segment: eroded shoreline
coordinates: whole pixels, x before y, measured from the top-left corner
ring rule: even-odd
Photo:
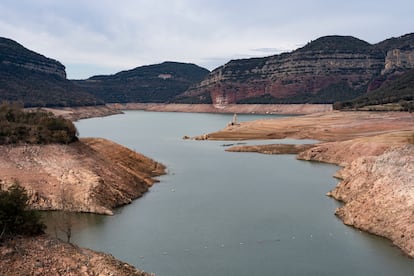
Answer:
[[[43,210],[63,210],[63,199],[69,197],[71,202],[69,207],[65,207],[68,211],[87,212],[111,215],[115,207],[131,203],[135,199],[143,195],[156,180],[154,177],[165,174],[165,166],[149,158],[108,140],[99,138],[83,138],[78,142],[67,145],[56,144],[44,145],[17,145],[0,146],[0,182],[5,189],[16,181],[28,190],[29,198],[29,206],[34,209]]]
[[[346,224],[374,234],[388,238],[408,255],[414,257],[414,189],[414,116],[407,113],[334,112],[330,112],[290,118],[261,120],[228,127],[220,131],[197,137],[201,139],[225,140],[266,139],[280,139],[284,138],[311,139],[325,141],[307,149],[299,149],[298,159],[330,163],[344,167],[335,174],[341,181],[329,195],[345,204],[334,212]],[[279,145],[260,145],[258,146],[240,146],[228,149],[235,151],[252,151],[271,154],[286,153],[293,148]]]

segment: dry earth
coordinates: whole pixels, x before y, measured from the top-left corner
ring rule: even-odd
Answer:
[[[111,107],[108,105],[101,105],[97,106],[93,106],[75,107],[51,108],[41,108],[47,111],[53,112],[56,116],[61,116],[70,120],[75,121],[82,119],[90,118],[95,117],[101,117],[118,114],[120,114],[123,112],[121,110]]]
[[[344,223],[389,239],[410,256],[414,258],[414,115],[406,113],[333,112],[305,116],[272,120],[261,120],[228,127],[218,132],[205,135],[195,138],[202,139],[229,140],[258,139],[277,139],[284,138],[313,139],[324,141],[310,148],[299,151],[298,159],[332,163],[343,167],[335,176],[342,180],[335,189],[327,194],[345,203],[336,210],[336,215],[342,219]],[[284,153],[289,147],[277,145],[263,145],[245,148],[241,146],[228,149],[236,151],[254,151],[266,153]]]
[[[148,276],[154,275],[138,270],[130,265],[117,260],[113,256],[106,254],[93,251],[89,249],[80,248],[74,245],[43,235],[39,237],[29,238],[17,237],[0,245],[0,275],[9,276],[19,276],[36,275],[55,276],[60,275],[77,276],[102,275],[100,276],[125,275]]]
[[[46,210],[58,210],[63,208],[62,199],[70,198],[72,203],[69,208],[73,211],[98,213],[103,214],[112,214],[112,209],[118,206],[126,204],[139,197],[156,181],[153,177],[163,174],[165,169],[163,165],[120,145],[104,139],[89,138],[67,145],[60,145],[56,144],[40,145],[0,146],[0,184],[6,187],[17,181],[26,188],[30,197],[30,206],[35,209]]]
[[[332,111],[332,105],[328,104],[233,104],[223,105],[201,104],[168,104],[146,103],[128,103],[126,104],[109,104],[108,107],[120,110],[141,110],[163,112],[182,112],[205,113],[241,113],[248,114],[252,113],[259,114],[309,114],[320,112]]]
[[[130,203],[133,199],[140,197],[156,181],[155,177],[165,173],[165,167],[151,159],[105,139],[88,138],[69,145],[38,145],[0,146],[0,185],[5,188],[17,181],[26,188],[30,197],[29,206],[34,209],[47,210],[58,210],[64,208],[71,211],[90,212],[104,214],[112,214],[112,209],[118,206]],[[115,259],[109,255],[78,247],[47,236],[30,238],[15,238],[0,244],[0,275],[139,275],[143,276],[150,275]]]

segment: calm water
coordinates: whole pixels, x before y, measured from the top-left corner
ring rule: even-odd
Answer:
[[[334,216],[334,210],[340,204],[324,195],[338,183],[332,176],[338,168],[331,165],[299,161],[292,155],[265,155],[250,153],[227,153],[223,145],[229,142],[181,140],[184,135],[192,136],[217,130],[225,126],[231,119],[233,115],[170,113],[158,113],[138,111],[129,111],[122,115],[84,120],[76,123],[82,137],[105,137],[151,157],[165,164],[168,168],[168,174],[160,178],[161,182],[152,187],[144,197],[123,208],[118,209],[115,216],[79,215],[73,239],[79,245],[107,252],[146,271],[155,273],[160,276],[207,275],[409,275],[414,275],[414,261],[405,257],[388,242],[346,226]],[[253,120],[261,116],[239,116],[239,120]]]

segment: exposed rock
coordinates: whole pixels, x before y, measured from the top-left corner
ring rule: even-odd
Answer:
[[[117,260],[113,256],[88,249],[80,248],[75,245],[62,242],[62,241],[43,235],[43,236],[28,238],[18,237],[0,244],[0,275],[20,276],[33,275],[71,275],[75,276],[100,275],[104,276],[117,275],[125,275],[148,276],[154,275],[139,270],[132,266]]]
[[[102,104],[102,100],[98,99],[92,95],[87,93],[82,89],[76,86],[66,78],[66,74],[64,65],[57,61],[30,50],[10,39],[0,37],[0,101],[16,101],[24,104],[25,107],[52,106],[81,106]]]
[[[345,203],[343,207],[337,209],[336,214],[347,224],[368,232],[388,238],[410,256],[414,258],[414,218],[412,210],[414,209],[414,144],[401,145],[389,136],[386,143],[383,136],[376,136],[369,139],[356,139],[351,141],[328,143],[299,154],[298,159],[311,160],[338,164],[345,167],[335,175],[342,180],[338,186],[327,194]]]
[[[156,181],[153,177],[163,174],[165,169],[163,165],[124,147],[104,139],[89,138],[67,145],[60,145],[56,144],[48,145],[0,146],[0,173],[3,185],[7,186],[17,181],[26,188],[30,197],[29,205],[34,209],[47,210],[58,210],[62,208],[62,194],[69,194],[73,198],[72,211],[89,212],[104,214],[112,214],[112,209],[118,206],[126,204],[139,197]]]
[[[126,104],[107,104],[107,106],[121,110],[141,110],[163,112],[170,112],[215,113],[263,114],[301,114],[299,115],[332,111],[332,105],[328,104],[231,104],[220,107],[209,104],[172,104],[150,103],[128,103]]]
[[[304,138],[331,141],[318,144],[311,148],[299,153],[298,159],[332,163],[344,167],[335,175],[342,180],[338,186],[328,194],[345,203],[342,207],[337,209],[336,213],[345,223],[374,234],[388,238],[410,256],[414,257],[414,143],[414,121],[412,116],[406,113],[334,112],[326,114],[319,114],[275,120],[261,120],[242,124],[236,128],[227,128],[221,131],[209,134],[209,139],[223,140],[281,138],[289,137],[294,138]],[[247,151],[256,147],[247,147]],[[257,146],[259,153],[261,146]],[[270,150],[264,153],[272,153]]]
[[[32,51],[26,49],[14,41],[9,39],[0,37],[0,49],[2,49],[0,56],[0,64],[10,66],[14,66],[23,68],[28,70],[40,72],[42,73],[55,75],[61,78],[65,79],[66,77],[65,67],[61,63],[57,61],[36,53]]]
[[[378,88],[385,80],[389,79],[388,75],[396,71],[402,72],[414,67],[414,34],[410,34],[401,39],[396,39],[389,43],[373,45],[353,37],[345,36],[328,36],[319,38],[303,47],[292,52],[263,58],[257,58],[233,60],[211,72],[207,78],[184,93],[180,98],[198,99],[200,103],[209,94],[213,104],[217,107],[238,103],[330,103],[352,99],[370,89]],[[373,79],[375,84],[370,84]]]
[[[244,146],[246,145],[240,146],[233,146],[227,149],[226,150],[226,151],[231,152],[256,152],[266,154],[297,154],[311,148],[315,146],[316,145],[306,144],[271,144],[269,145],[262,145]]]

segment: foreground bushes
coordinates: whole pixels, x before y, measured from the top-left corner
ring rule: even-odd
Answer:
[[[40,215],[38,212],[31,210],[27,210],[27,205],[28,197],[25,189],[17,184],[13,184],[8,190],[0,190],[0,240],[17,235],[35,235],[43,233],[45,226],[40,220]]]
[[[71,121],[63,118],[54,116],[52,113],[39,110],[29,112],[25,111],[19,106],[15,104],[11,105],[11,104],[4,103],[0,105],[0,144],[13,144],[24,143],[37,144],[60,143],[67,144],[78,140],[76,128]]]

